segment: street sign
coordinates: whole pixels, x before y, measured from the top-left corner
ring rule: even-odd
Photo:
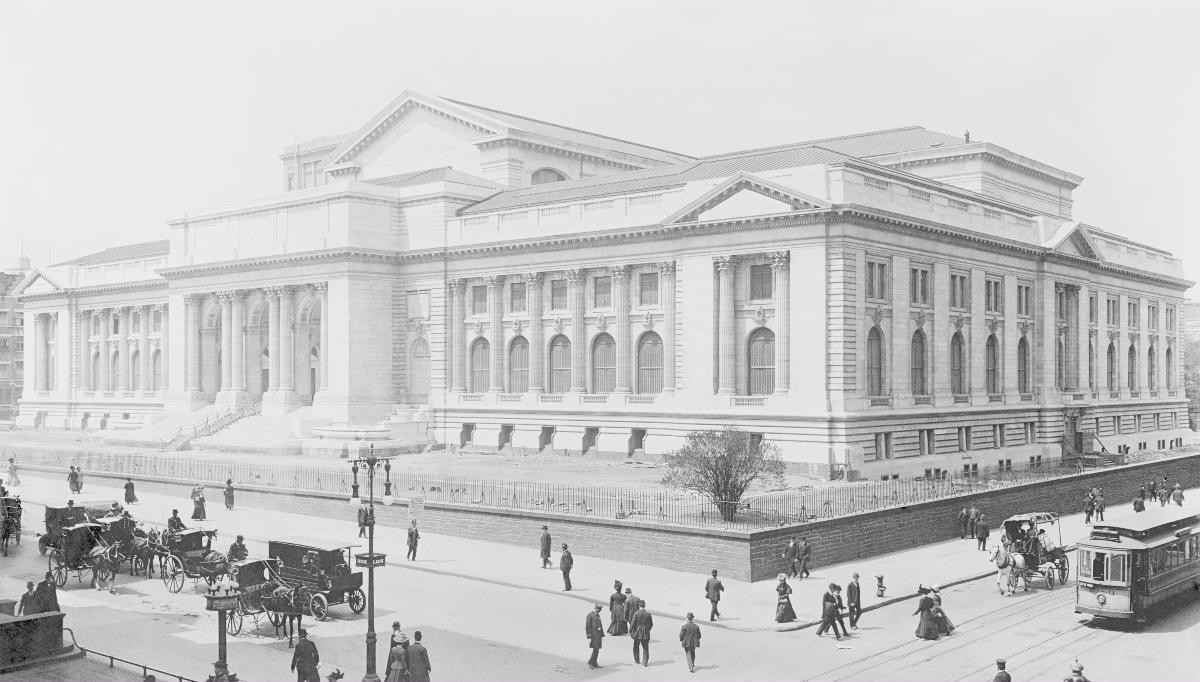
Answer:
[[[225,611],[237,609],[239,601],[239,595],[234,594],[232,595],[224,596],[204,595],[207,601],[206,606],[206,610],[213,611]]]
[[[409,520],[418,520],[422,513],[424,508],[424,497],[415,495],[410,497],[408,511]]]
[[[386,553],[377,553],[372,554],[366,553],[355,554],[355,566],[361,568],[378,567],[382,567],[386,565]]]

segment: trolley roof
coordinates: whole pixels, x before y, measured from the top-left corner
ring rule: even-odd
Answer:
[[[1093,529],[1123,530],[1133,534],[1144,533],[1162,526],[1166,526],[1198,519],[1200,515],[1193,509],[1184,509],[1177,507],[1162,507],[1157,509],[1149,508],[1145,511],[1122,516],[1116,519],[1107,521],[1096,521],[1093,525]]]
[[[308,537],[289,537],[286,538],[270,540],[268,544],[273,545],[280,544],[289,545],[306,549],[321,551],[339,551],[343,549],[350,549],[362,546],[358,544],[339,542],[322,538]]]
[[[1034,512],[1025,514],[1015,515],[1007,519],[1004,523],[1017,522],[1017,523],[1030,522],[1035,524],[1046,523],[1056,523],[1060,517],[1057,513],[1043,512]]]

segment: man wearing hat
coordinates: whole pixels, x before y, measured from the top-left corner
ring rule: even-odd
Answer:
[[[724,589],[723,585],[719,579],[717,569],[711,571],[711,578],[707,580],[705,588],[706,597],[711,603],[710,621],[714,621],[720,616],[718,605],[721,598],[721,593]]]
[[[1076,659],[1071,668],[1071,675],[1064,679],[1064,682],[1091,682],[1083,674],[1083,666]]]
[[[847,605],[851,629],[857,629],[857,623],[861,615],[861,588],[859,582],[859,575],[856,571],[852,576],[852,580],[848,584],[846,589],[847,595]]]
[[[548,531],[548,526],[542,525],[543,532],[540,539],[540,557],[542,561],[542,568],[544,569],[552,567],[551,554],[551,546],[552,544],[551,537]]]
[[[33,599],[36,604],[38,609],[38,613],[56,612],[60,610],[56,594],[57,586],[52,572],[47,571],[44,576],[44,580],[37,585],[35,589],[35,596]]]
[[[239,534],[236,538],[235,542],[231,544],[227,553],[228,559],[230,562],[242,561],[248,558],[248,549],[244,543],[244,537]]]
[[[178,515],[179,513],[177,509],[173,509],[171,517],[168,518],[166,524],[168,533],[174,533],[186,529],[186,527]]]
[[[298,630],[299,640],[295,648],[291,665],[291,670],[297,673],[297,682],[320,682],[317,666],[319,665],[319,653],[314,643],[307,639],[307,630],[302,628]]]
[[[823,635],[826,630],[832,629],[837,640],[840,641],[842,637],[838,630],[836,623],[838,615],[838,611],[836,591],[836,584],[830,583],[827,590],[822,596],[822,618],[820,627],[817,629],[815,634],[819,636]]]
[[[682,626],[679,637],[683,648],[690,672],[694,673],[695,669],[695,653],[700,644],[701,634],[700,628],[694,622],[694,614],[691,612],[687,612],[687,622]]]
[[[981,513],[976,526],[976,535],[978,543],[978,549],[981,551],[987,551],[987,542],[990,532],[990,527],[985,514]]]
[[[1011,682],[1011,676],[1005,671],[1006,663],[1005,659],[996,659],[997,672],[993,679],[993,682]]]
[[[640,662],[644,666],[648,666],[650,637],[653,626],[653,617],[647,609],[645,600],[639,600],[633,619],[630,631],[630,635],[633,642],[633,653],[635,665]],[[639,658],[639,647],[641,654]]]
[[[572,587],[570,576],[570,572],[573,566],[573,558],[566,543],[561,545],[562,551],[559,565],[562,572],[564,586],[563,591],[571,591]]]
[[[589,642],[589,646],[591,649],[591,655],[588,661],[589,668],[595,669],[601,667],[598,663],[598,655],[602,645],[602,640],[605,635],[605,632],[600,615],[603,605],[600,603],[595,603],[593,611],[589,612],[585,621],[585,635]]]

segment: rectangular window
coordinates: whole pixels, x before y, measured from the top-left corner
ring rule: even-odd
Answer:
[[[1139,303],[1130,301],[1127,305],[1127,323],[1130,328],[1139,328]]]
[[[773,274],[771,265],[767,264],[760,265],[751,265],[750,272],[751,281],[750,284],[750,298],[753,300],[767,300],[773,298]]]
[[[639,275],[639,304],[643,306],[657,305],[659,302],[659,278],[658,273],[643,273]]]
[[[1148,320],[1147,327],[1151,330],[1157,330],[1159,321],[1158,316],[1158,307],[1155,305],[1148,305],[1147,310],[1147,316]]]
[[[566,279],[556,279],[550,281],[551,299],[551,310],[566,310],[568,303],[568,288]]]
[[[1176,331],[1176,310],[1173,306],[1166,308],[1166,329],[1168,332],[1172,332]]]
[[[1106,324],[1110,326],[1119,326],[1119,303],[1117,299],[1113,298],[1106,298]]]
[[[1056,320],[1062,322],[1067,320],[1067,297],[1065,289],[1056,288],[1055,309]]]
[[[919,451],[921,455],[930,455],[935,454],[936,445],[935,444],[935,433],[934,429],[923,429],[918,431],[919,439]]]
[[[951,274],[950,279],[950,307],[954,309],[964,309],[969,307],[968,275],[964,274]]]
[[[993,441],[994,447],[1006,447],[1006,441],[1005,426],[1001,424],[993,426]]]
[[[1003,313],[1003,290],[1001,280],[989,279],[985,282],[985,308],[987,312]]]
[[[948,203],[951,208],[965,212],[969,210],[969,203],[962,201],[954,199],[948,199]]]
[[[1039,456],[1029,456],[1029,469],[1040,469],[1042,466],[1042,456],[1038,455]]]
[[[1024,432],[1026,444],[1032,444],[1036,442],[1036,422],[1024,422]]]
[[[612,281],[611,277],[606,276],[602,277],[596,277],[593,279],[594,293],[594,307],[599,308],[608,308],[612,307]]]
[[[1017,287],[1017,298],[1018,314],[1028,316],[1032,314],[1031,309],[1031,285],[1025,284],[1019,284]]]
[[[984,208],[984,215],[988,218],[997,220],[1001,220],[1003,214],[999,211],[992,209]]]
[[[471,308],[472,314],[487,314],[487,286],[478,285],[472,287],[472,304]]]
[[[887,281],[887,266],[885,263],[873,261],[867,261],[867,267],[866,298],[879,300],[886,299],[888,290]]]
[[[892,432],[880,433],[875,434],[876,459],[891,459],[893,455],[892,450]]]
[[[971,427],[967,426],[963,426],[957,428],[957,433],[958,447],[959,451],[967,451],[971,449]]]
[[[978,476],[978,463],[974,464],[963,464],[963,477],[977,478]]]
[[[1008,472],[1012,472],[1012,463],[1011,459],[1002,459],[998,461],[998,471],[1002,473]]]
[[[868,187],[879,190],[883,190],[885,191],[889,189],[889,183],[879,179],[871,177],[864,177],[864,184]]]
[[[1089,296],[1089,322],[1092,324],[1096,324],[1098,320],[1097,303],[1097,299],[1094,294]]]
[[[910,299],[913,304],[924,305],[929,305],[929,288],[930,272],[928,268],[912,268],[910,274]]]
[[[509,307],[510,312],[525,312],[527,308],[526,295],[526,285],[522,282],[520,283],[514,283],[510,284]]]

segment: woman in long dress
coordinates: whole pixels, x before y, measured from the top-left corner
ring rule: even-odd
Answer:
[[[135,486],[130,477],[127,477],[127,481],[124,485],[124,497],[126,504],[132,504],[138,502],[135,492]]]
[[[224,501],[227,510],[232,510],[234,507],[234,490],[231,479],[227,479],[226,486],[224,490]]]
[[[937,587],[933,587],[931,597],[934,603],[933,615],[939,634],[948,635],[953,632],[955,627],[947,616],[942,608],[942,600]]]
[[[399,638],[392,638],[399,641],[396,645],[391,648],[388,661],[387,672],[385,678],[385,682],[405,682],[408,680],[407,649],[409,643],[407,637],[404,633],[400,633]]]
[[[206,520],[205,497],[202,488],[194,499],[194,511],[192,517],[195,520]]]
[[[619,580],[614,583],[614,594],[610,596],[610,616],[611,620],[610,625],[607,630],[608,634],[618,636],[626,635],[628,632],[628,624],[625,612],[626,597],[622,590],[623,585]]]
[[[916,637],[928,640],[937,640],[940,636],[933,612],[936,607],[934,600],[929,595],[930,589],[921,587],[917,590],[922,594],[917,611],[912,615],[920,615],[919,622],[915,633]]]
[[[775,619],[777,623],[793,622],[796,618],[789,596],[792,592],[792,588],[787,584],[787,575],[783,573],[778,574],[779,583],[776,589],[778,596],[776,615]]]

